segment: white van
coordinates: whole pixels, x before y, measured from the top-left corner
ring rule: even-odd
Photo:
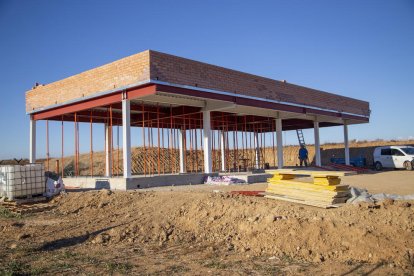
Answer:
[[[376,170],[382,170],[382,168],[404,168],[407,170],[412,170],[414,166],[414,147],[410,146],[387,146],[383,147],[379,147],[375,148],[374,153],[374,165]]]

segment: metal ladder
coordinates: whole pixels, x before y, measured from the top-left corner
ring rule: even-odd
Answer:
[[[300,147],[301,146],[303,145],[306,149],[306,145],[302,129],[297,129],[296,131]]]

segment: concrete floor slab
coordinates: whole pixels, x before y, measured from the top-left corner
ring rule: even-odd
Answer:
[[[217,173],[207,174],[193,173],[195,174],[170,174],[164,175],[142,176],[134,176],[130,178],[114,177],[82,177],[64,178],[63,180],[66,187],[76,187],[86,189],[101,189],[124,190],[167,186],[186,185],[199,184],[203,184],[206,177],[210,175],[213,176],[217,176]]]
[[[271,175],[273,174],[263,173],[262,173],[242,172],[237,172],[239,173],[219,173],[220,176],[225,176],[223,175],[231,176],[238,179],[242,180],[249,184],[256,183],[260,183],[267,182],[267,179],[273,176]]]

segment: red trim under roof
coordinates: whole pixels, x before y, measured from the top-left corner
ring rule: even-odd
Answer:
[[[81,102],[73,103],[32,114],[32,118],[35,120],[43,120],[88,109],[120,103],[124,94],[127,99],[134,99],[149,95],[154,95],[158,92],[162,92],[189,96],[207,99],[219,100],[234,103],[238,105],[248,106],[280,111],[286,111],[301,114],[307,114],[322,115],[346,119],[350,119],[368,122],[369,118],[355,115],[345,114],[338,112],[326,111],[318,109],[301,107],[287,104],[277,103],[270,102],[229,95],[225,95],[212,92],[206,92],[193,89],[157,84],[152,84],[115,92],[111,94],[87,100]]]

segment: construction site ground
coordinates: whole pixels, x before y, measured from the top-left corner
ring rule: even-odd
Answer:
[[[377,204],[362,203],[331,209],[323,209],[264,198],[228,194],[234,190],[264,190],[267,184],[259,183],[253,185],[219,186],[200,185],[154,188],[150,190],[118,191],[84,191],[74,190],[54,198],[50,203],[54,205],[53,209],[39,213],[24,215],[15,215],[0,208],[0,274],[12,273],[19,274],[143,274],[168,275],[172,273],[194,275],[303,275],[311,273],[319,275],[412,275],[414,270],[414,202],[386,200]],[[343,183],[367,189],[372,193],[414,194],[414,172],[404,171],[385,171],[377,173],[343,177]]]

